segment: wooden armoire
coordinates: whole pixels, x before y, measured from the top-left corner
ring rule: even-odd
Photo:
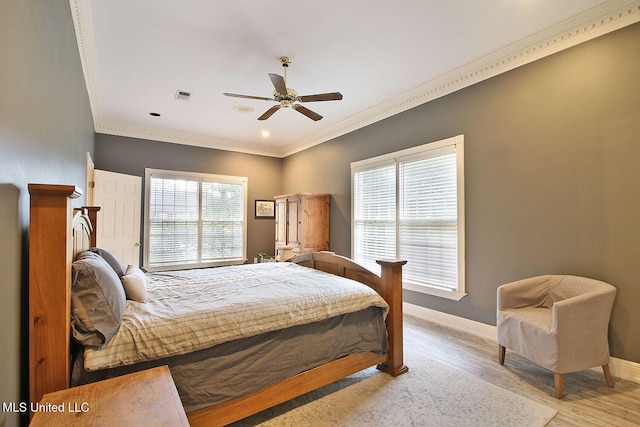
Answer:
[[[280,195],[275,197],[276,239],[275,237],[276,258],[283,261],[283,254],[294,254],[329,250],[330,194],[303,193]]]

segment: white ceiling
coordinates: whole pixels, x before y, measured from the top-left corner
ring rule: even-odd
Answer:
[[[510,69],[639,20],[639,2],[626,0],[339,0],[179,0],[70,0],[95,126],[97,132],[282,157],[346,133]],[[284,74],[278,58],[288,55],[293,61],[287,72],[287,86],[302,95],[340,91],[344,100],[303,104],[325,117],[317,123],[291,109],[281,109],[265,122],[256,119],[276,102],[225,97],[224,91],[271,98],[273,89],[267,73]],[[193,92],[189,102],[174,97],[179,90]],[[252,112],[237,112],[236,106],[249,106]],[[264,130],[271,132],[267,139],[261,135]]]

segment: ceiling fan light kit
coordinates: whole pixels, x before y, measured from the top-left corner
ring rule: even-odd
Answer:
[[[273,106],[258,117],[258,120],[265,120],[272,116],[275,112],[282,108],[291,108],[296,111],[315,121],[321,120],[322,116],[298,103],[340,100],[344,97],[338,92],[299,96],[298,92],[286,86],[286,72],[291,62],[290,58],[283,56],[280,60],[284,73],[284,77],[274,73],[268,73],[269,77],[275,89],[272,98],[230,93],[224,93],[225,96],[241,98],[271,101],[276,101],[278,105]]]

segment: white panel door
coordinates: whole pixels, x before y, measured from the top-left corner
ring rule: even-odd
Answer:
[[[96,169],[94,173],[95,184],[93,198],[94,205],[102,207],[98,213],[97,246],[112,252],[126,265],[132,265],[139,266],[140,246],[141,192],[141,177],[110,172]]]
[[[93,197],[93,187],[95,183],[94,178],[94,163],[89,152],[86,152],[86,165],[87,169],[86,176],[86,206],[94,206]]]

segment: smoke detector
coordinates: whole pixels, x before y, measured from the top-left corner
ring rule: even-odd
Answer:
[[[252,112],[254,111],[253,107],[245,105],[237,105],[233,107],[234,111],[242,113],[247,113]]]

